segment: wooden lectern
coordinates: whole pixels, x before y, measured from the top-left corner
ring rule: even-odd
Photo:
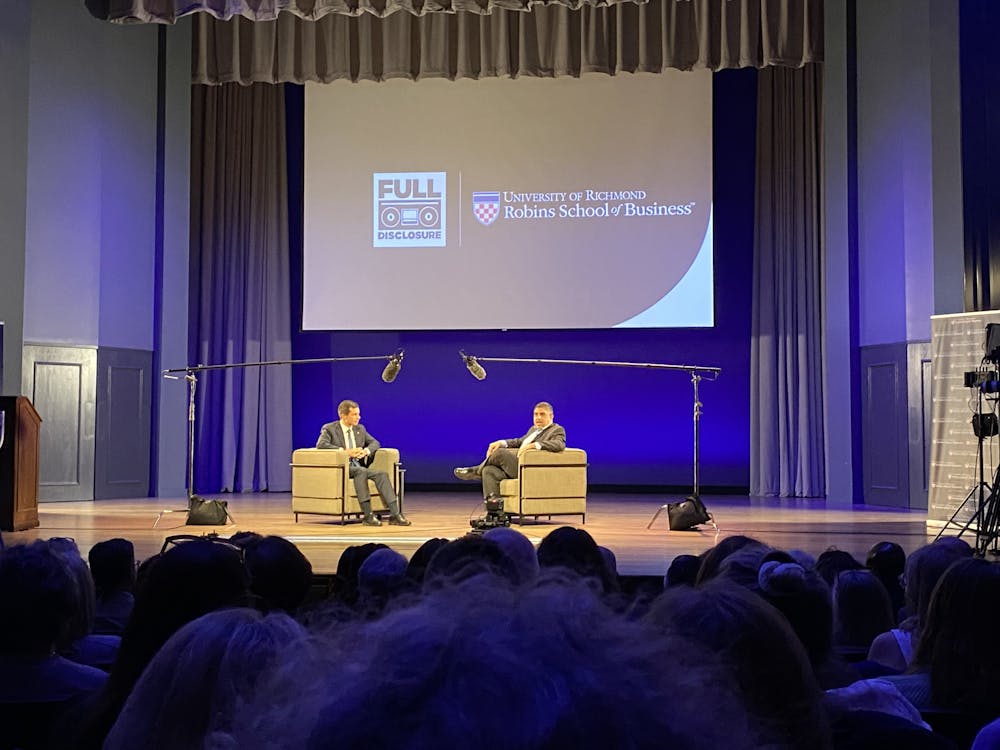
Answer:
[[[39,526],[37,502],[39,481],[38,465],[40,418],[29,399],[22,396],[12,397],[0,397],[0,421],[3,437],[0,446],[0,531],[19,531]]]

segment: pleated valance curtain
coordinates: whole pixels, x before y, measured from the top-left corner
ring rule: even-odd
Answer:
[[[500,9],[488,14],[464,13],[394,14],[385,18],[328,14],[312,22],[286,12],[273,21],[254,22],[240,16],[225,21],[203,13],[195,19],[194,81],[198,83],[321,82],[433,77],[454,79],[499,76],[577,76],[585,73],[658,72],[668,69],[762,67],[774,65],[796,67],[823,59],[822,4],[819,0],[785,0],[769,3],[758,0],[652,0],[644,4],[586,5],[577,9],[558,4],[536,6],[530,13]]]

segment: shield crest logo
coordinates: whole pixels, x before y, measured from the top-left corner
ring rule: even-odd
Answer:
[[[472,209],[475,217],[479,223],[485,226],[489,226],[494,223],[499,214],[500,204],[500,192],[473,192],[472,197]]]

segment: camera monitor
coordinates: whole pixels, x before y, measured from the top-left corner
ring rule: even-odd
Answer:
[[[986,327],[985,359],[996,364],[1000,364],[1000,324],[995,323],[989,323]]]

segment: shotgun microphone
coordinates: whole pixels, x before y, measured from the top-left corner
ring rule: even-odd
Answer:
[[[466,355],[464,351],[459,351],[462,357],[468,370],[477,380],[481,381],[486,378],[486,371],[474,356]]]
[[[384,382],[391,383],[395,380],[400,371],[404,350],[400,350],[389,358],[389,362],[384,369],[381,377]]]

